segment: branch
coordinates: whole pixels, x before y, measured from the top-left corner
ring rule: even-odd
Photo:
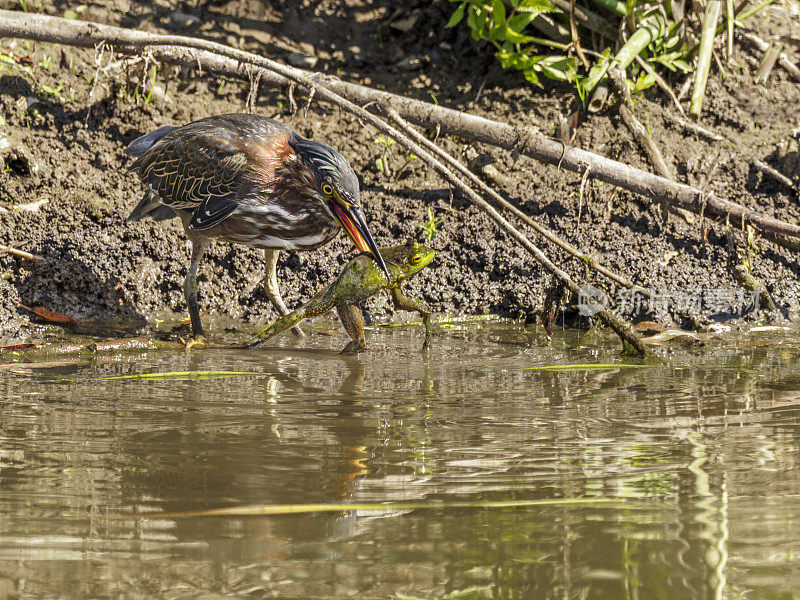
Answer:
[[[141,53],[141,48],[147,48],[155,59],[192,67],[200,67],[249,81],[255,70],[252,65],[263,71],[261,80],[266,86],[281,87],[294,80],[327,92],[320,97],[333,103],[329,94],[334,93],[360,104],[375,102],[394,109],[407,121],[429,128],[438,128],[447,133],[517,152],[548,164],[581,174],[590,168],[592,177],[659,202],[673,205],[705,217],[722,219],[735,228],[749,223],[761,232],[775,234],[774,241],[781,244],[781,236],[800,238],[800,226],[787,223],[732,202],[702,193],[699,189],[674,182],[608,158],[545,138],[538,130],[530,127],[517,127],[409,98],[289,67],[268,59],[213,42],[182,36],[164,35],[54,17],[0,10],[0,37],[14,37],[88,47],[104,42],[115,46],[119,52]]]

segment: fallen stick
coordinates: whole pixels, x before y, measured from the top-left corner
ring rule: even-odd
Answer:
[[[699,136],[715,141],[725,141],[726,137],[715,133],[703,127],[696,123],[689,121],[678,116],[665,111],[664,116],[669,120],[681,127]]]
[[[743,39],[747,41],[750,45],[765,53],[770,49],[770,45],[765,41],[753,33],[737,30],[737,34]],[[800,68],[790,60],[787,54],[780,52],[778,54],[778,62],[796,81],[800,81]]]
[[[141,352],[153,350],[183,350],[184,346],[176,342],[165,341],[147,337],[135,337],[101,341],[93,343],[86,343],[70,342],[43,344],[21,350],[8,350],[0,351],[0,361],[8,359],[16,360],[7,364],[24,365],[30,358],[38,358],[54,356],[94,355],[115,352]]]
[[[761,161],[756,160],[752,164],[755,169],[773,178],[782,183],[794,191],[797,189],[794,181],[779,171],[773,168]]]
[[[285,66],[265,58],[213,42],[180,36],[151,34],[146,32],[40,15],[0,10],[0,37],[13,37],[88,47],[103,43],[113,44],[119,52],[140,53],[145,47],[155,59],[191,67],[204,68],[248,81],[260,70],[262,85],[282,87],[302,76],[313,85],[324,85],[331,91],[359,104],[374,102],[395,109],[404,119],[421,126],[440,129],[450,134],[507,149],[582,175],[589,168],[592,177],[651,199],[680,207],[710,219],[718,218],[735,227],[750,224],[760,231],[775,234],[774,241],[780,245],[783,236],[800,238],[800,226],[787,223],[732,202],[704,193],[693,187],[673,182],[643,170],[546,138],[536,129],[529,127],[517,127],[409,98]],[[280,69],[276,74],[269,65],[277,65]]]
[[[618,67],[609,70],[609,77],[612,83],[616,95],[620,103],[619,108],[619,113],[623,121],[634,136],[639,144],[649,157],[650,161],[661,176],[667,179],[674,180],[674,176],[665,161],[662,154],[642,124],[633,114],[633,103],[627,85],[625,71]]]
[[[5,245],[0,244],[0,251],[5,252],[28,260],[41,261],[45,259],[41,256],[37,255]]]

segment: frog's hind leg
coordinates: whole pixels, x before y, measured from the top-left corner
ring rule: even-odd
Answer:
[[[340,319],[352,341],[347,344],[341,353],[344,354],[353,354],[366,348],[366,344],[364,331],[365,323],[363,314],[358,306],[354,304],[342,304],[337,306],[337,311]]]
[[[252,341],[245,346],[246,349],[251,349],[256,347],[263,343],[272,337],[289,329],[296,326],[304,317],[305,314],[302,308],[301,308],[281,317],[269,326],[258,330],[256,339]]]
[[[396,307],[408,311],[415,311],[422,315],[423,322],[426,334],[423,346],[423,350],[427,350],[431,337],[431,327],[430,323],[431,317],[431,312],[426,306],[419,301],[403,295],[399,287],[390,288],[390,294]]]

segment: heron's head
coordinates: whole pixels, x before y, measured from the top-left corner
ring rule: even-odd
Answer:
[[[308,190],[324,204],[325,208],[342,227],[358,250],[370,253],[377,261],[389,280],[388,271],[375,242],[367,226],[360,202],[360,194],[358,178],[347,160],[338,152],[325,144],[301,137],[295,131],[289,135],[288,144],[296,154],[299,160],[311,173],[313,182],[313,190]]]

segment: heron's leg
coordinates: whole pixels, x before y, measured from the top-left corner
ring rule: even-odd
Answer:
[[[184,291],[190,316],[193,337],[200,337],[204,336],[197,299],[197,270],[199,262],[207,249],[210,243],[207,239],[201,238],[196,238],[192,240],[192,253],[190,266],[184,284]]]
[[[343,304],[337,305],[337,311],[340,319],[352,341],[348,343],[342,351],[343,354],[352,354],[366,348],[366,344],[364,332],[365,323],[363,315],[360,308],[355,304]]]
[[[276,269],[279,254],[279,250],[275,249],[265,249],[266,273],[264,283],[266,293],[270,301],[280,315],[284,316],[290,313],[283,301],[278,285]],[[298,337],[305,337],[299,326],[294,326],[291,331]]]

